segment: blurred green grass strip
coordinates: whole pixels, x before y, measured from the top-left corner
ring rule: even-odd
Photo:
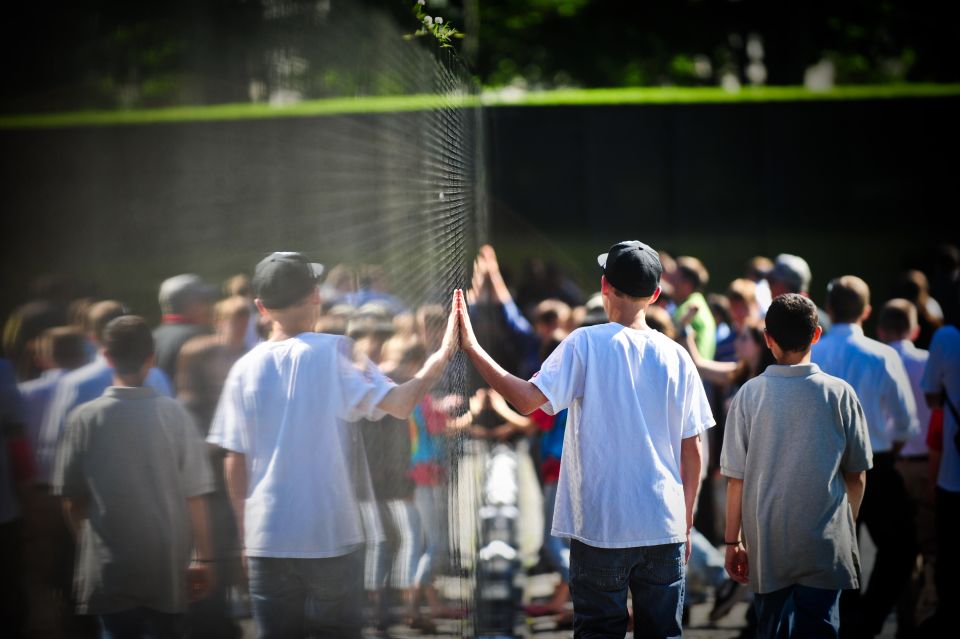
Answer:
[[[837,100],[862,100],[928,98],[960,96],[960,84],[901,84],[881,85],[841,86],[825,91],[811,91],[801,87],[745,87],[733,92],[717,87],[661,87],[586,89],[562,89],[538,92],[511,89],[485,90],[481,96],[429,94],[402,96],[369,96],[321,99],[280,106],[258,103],[247,103],[143,109],[86,111],[36,114],[0,115],[0,129],[48,128],[182,122],[224,121],[292,117],[307,117],[416,111],[477,106],[555,106],[653,104],[695,104]]]
[[[143,109],[84,111],[22,115],[0,115],[0,129],[27,128],[45,128],[160,123],[224,121],[294,117],[306,117],[433,110],[441,108],[453,108],[479,104],[477,96],[450,96],[430,94],[421,95],[331,98],[278,106],[262,103],[247,103]]]
[[[960,96],[960,84],[894,84],[888,85],[871,85],[841,86],[822,91],[814,91],[795,86],[744,87],[732,92],[721,87],[651,87],[584,89],[564,89],[541,92],[513,93],[508,90],[488,91],[483,95],[484,105],[526,105],[531,106],[576,105],[659,104],[676,104],[809,101],[828,100],[863,100]]]

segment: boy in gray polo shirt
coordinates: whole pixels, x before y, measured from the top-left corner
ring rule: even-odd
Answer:
[[[839,598],[841,590],[859,588],[859,559],[854,525],[865,487],[865,472],[873,463],[864,415],[856,394],[846,382],[826,374],[810,361],[810,348],[821,336],[816,307],[809,299],[797,294],[784,294],[773,300],[766,317],[766,341],[778,363],[745,384],[734,398],[727,418],[720,470],[727,478],[726,567],[731,578],[754,589],[759,637],[837,637],[839,632]]]
[[[80,406],[71,413],[58,451],[52,483],[55,494],[62,496],[65,512],[80,544],[75,577],[79,613],[99,616],[103,637],[175,637],[188,601],[206,596],[212,583],[206,507],[203,495],[214,488],[205,445],[186,410],[173,399],[160,396],[143,382],[154,361],[154,344],[148,325],[137,316],[118,316],[104,328],[104,353],[113,370],[113,383],[100,398]],[[191,549],[196,547],[196,556],[191,566]]]

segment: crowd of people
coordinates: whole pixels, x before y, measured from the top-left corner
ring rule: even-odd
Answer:
[[[830,279],[821,309],[810,301],[811,271],[803,257],[787,254],[749,259],[740,278],[716,288],[703,261],[621,242],[600,259],[601,291],[589,297],[555,268],[533,259],[522,280],[510,285],[491,246],[479,249],[468,289],[449,302],[411,307],[386,289],[376,267],[325,269],[295,253],[276,253],[217,287],[192,274],[175,275],[159,285],[160,324],[152,328],[119,300],[41,296],[18,307],[5,322],[0,395],[6,454],[0,454],[0,547],[5,568],[2,625],[14,636],[240,636],[238,617],[253,614],[260,636],[358,636],[362,627],[384,630],[397,623],[430,634],[440,619],[465,617],[470,607],[444,599],[435,579],[451,570],[450,485],[464,439],[525,446],[537,468],[545,526],[540,561],[529,570],[556,572],[558,584],[550,597],[524,605],[528,615],[546,615],[584,635],[650,628],[653,636],[676,636],[692,602],[712,601],[710,619],[717,622],[739,601],[751,601],[743,636],[790,636],[778,624],[805,605],[843,637],[875,637],[894,612],[899,637],[931,636],[955,593],[960,465],[957,405],[960,400],[960,251],[942,246],[934,271],[911,270],[873,290],[855,274]],[[459,347],[473,364],[465,390],[444,382],[444,370]],[[866,529],[878,551],[868,583],[862,583],[855,531]],[[654,588],[637,565],[671,565]],[[636,450],[636,423],[669,426],[663,437],[644,424],[649,441]],[[597,594],[623,589],[622,606]],[[871,302],[880,292],[885,301],[875,315]],[[796,548],[820,536],[830,544]],[[621,575],[610,584],[589,575]]]

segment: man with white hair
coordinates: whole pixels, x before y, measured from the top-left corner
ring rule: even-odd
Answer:
[[[162,314],[162,323],[153,332],[156,347],[157,365],[173,383],[176,379],[176,366],[181,348],[190,339],[199,335],[212,334],[212,305],[216,298],[216,288],[204,282],[199,276],[192,274],[182,274],[166,279],[161,285],[159,292],[159,302]]]
[[[775,259],[772,269],[768,272],[766,279],[770,294],[769,299],[771,300],[782,294],[791,293],[796,293],[809,298],[809,290],[812,279],[810,267],[804,258],[793,254],[781,253]],[[832,324],[829,314],[823,309],[818,307],[818,315],[821,328],[824,335],[828,332]],[[762,313],[765,314],[767,308],[762,308]]]

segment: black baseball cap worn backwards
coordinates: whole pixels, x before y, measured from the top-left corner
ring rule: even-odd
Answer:
[[[662,267],[657,251],[639,241],[623,241],[612,246],[607,253],[599,255],[597,260],[608,282],[618,290],[633,297],[648,297],[656,291],[662,274]]]
[[[257,264],[252,282],[255,297],[259,298],[265,307],[271,309],[283,309],[299,301],[309,294],[318,283],[323,271],[323,265],[309,262],[302,254],[295,252],[275,252]]]

